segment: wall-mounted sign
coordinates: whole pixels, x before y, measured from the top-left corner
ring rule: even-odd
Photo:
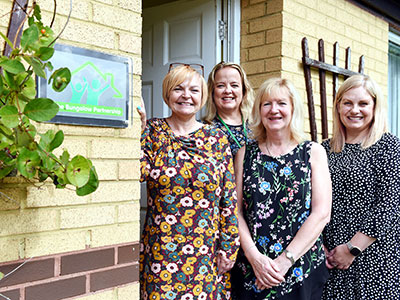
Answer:
[[[45,79],[39,77],[38,92],[39,96],[52,99],[60,106],[59,113],[49,122],[69,124],[115,127],[128,127],[129,81],[129,72],[130,60],[127,58],[106,54],[91,50],[64,45],[57,44],[55,47],[55,52],[50,61],[55,69],[63,67],[68,67],[72,75],[70,84],[61,93],[55,92]]]

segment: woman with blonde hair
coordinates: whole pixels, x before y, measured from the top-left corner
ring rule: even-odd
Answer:
[[[245,300],[255,299],[308,300],[320,299],[323,286],[328,275],[326,266],[321,233],[329,219],[331,204],[331,185],[327,160],[325,152],[320,144],[304,140],[302,102],[292,83],[286,79],[272,78],[264,82],[258,90],[252,113],[253,124],[251,127],[255,140],[239,150],[236,157],[235,166],[239,214],[239,233],[241,245],[237,261],[232,272],[232,289],[233,299]]]
[[[333,203],[331,220],[324,230],[324,242],[327,254],[327,265],[330,270],[330,277],[325,285],[323,299],[357,300],[362,299],[399,299],[400,291],[399,275],[400,271],[399,229],[400,211],[400,139],[387,132],[385,101],[378,85],[368,75],[355,75],[345,80],[339,89],[333,106],[333,137],[322,144],[326,149],[333,186]]]
[[[170,69],[163,82],[163,99],[172,111],[168,118],[157,118],[146,121],[144,107],[140,108],[143,132],[141,138],[142,155],[141,162],[141,181],[147,181],[148,205],[142,238],[140,260],[141,299],[217,299],[221,289],[222,274],[231,269],[234,263],[239,246],[236,197],[232,156],[226,136],[220,130],[197,121],[196,114],[205,103],[207,96],[206,84],[202,76],[189,64],[171,64]]]
[[[246,144],[249,137],[248,121],[250,120],[252,107],[254,99],[254,92],[248,80],[245,72],[240,65],[230,62],[219,62],[211,71],[208,78],[208,99],[206,105],[206,114],[203,119],[206,123],[210,123],[224,131],[228,138],[231,148],[234,158],[239,149]]]

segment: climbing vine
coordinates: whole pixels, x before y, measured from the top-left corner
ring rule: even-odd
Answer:
[[[68,68],[62,68],[54,70],[50,60],[54,53],[54,44],[56,37],[51,27],[45,26],[42,22],[40,7],[34,2],[26,18],[27,27],[22,33],[20,45],[16,45],[15,41],[10,41],[4,34],[0,33],[2,37],[12,50],[10,56],[0,56],[0,179],[8,175],[14,170],[27,179],[42,182],[50,179],[57,188],[64,188],[69,185],[75,186],[76,194],[80,196],[86,195],[95,191],[99,183],[95,168],[90,160],[80,155],[72,157],[65,148],[59,157],[52,152],[63,144],[64,137],[63,130],[49,130],[44,133],[37,132],[34,122],[42,122],[50,120],[57,114],[59,107],[54,101],[48,98],[37,98],[35,76],[45,78],[55,91],[60,92],[67,87],[71,79],[71,74]]]

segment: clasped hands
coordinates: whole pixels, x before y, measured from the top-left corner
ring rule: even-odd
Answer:
[[[217,261],[218,275],[221,275],[226,272],[230,270],[231,270],[234,265],[235,261],[233,261],[227,258],[225,253],[221,251],[219,251],[217,257]]]
[[[291,266],[291,262],[282,254],[273,260],[268,257],[264,255],[254,248],[252,252],[248,257],[248,259],[251,264],[256,277],[256,281],[255,284],[258,290],[262,290],[270,288],[277,286],[285,280],[284,276],[287,272]]]
[[[336,247],[330,251],[324,246],[324,249],[326,257],[326,264],[327,268],[331,269],[335,268],[344,270],[348,269],[353,262],[355,258],[350,252],[345,244],[341,244]]]

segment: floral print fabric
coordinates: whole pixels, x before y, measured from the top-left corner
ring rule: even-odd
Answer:
[[[256,141],[247,146],[244,162],[243,193],[243,213],[254,242],[260,252],[272,259],[281,254],[294,237],[301,226],[307,218],[311,210],[311,169],[310,160],[311,142],[304,142],[287,154],[275,158],[262,153]],[[289,270],[285,277],[285,282],[276,287],[261,291],[256,288],[255,283],[256,278],[253,271],[242,250],[240,251],[237,262],[232,273],[232,284],[234,291],[235,299],[276,299],[291,292],[295,288],[303,284],[314,270],[326,261],[320,236],[312,248],[298,260]]]
[[[220,130],[207,125],[185,137],[175,136],[165,119],[153,119],[148,121],[142,136],[141,181],[147,181],[148,205],[141,245],[140,264],[141,299],[175,299],[190,300],[217,299],[222,287],[222,277],[217,275],[216,254],[221,250],[229,259],[234,260],[239,247],[236,197],[232,156],[227,139]]]
[[[245,124],[247,133],[247,138],[246,136],[243,125],[231,125],[227,124],[228,127],[231,131],[233,135],[236,139],[240,145],[240,147],[239,146],[234,139],[223,123],[216,117],[212,122],[214,122],[212,124],[223,131],[227,137],[229,142],[233,157],[235,158],[236,154],[241,147],[243,147],[248,142],[252,141],[253,140],[249,140],[248,136],[251,134],[251,130],[248,128],[247,124]]]

